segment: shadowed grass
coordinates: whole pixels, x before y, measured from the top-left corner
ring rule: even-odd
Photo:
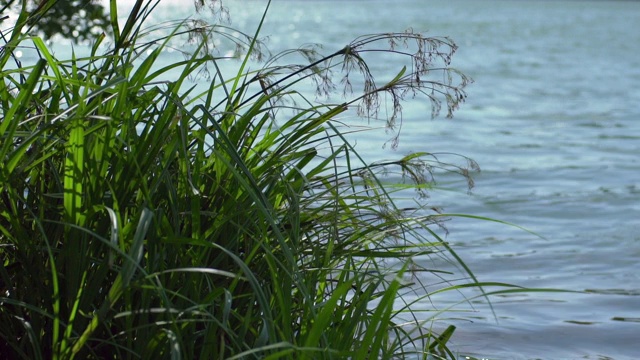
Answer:
[[[438,171],[456,172],[471,182],[470,171],[479,170],[475,162],[460,156],[462,165],[440,161],[437,154],[415,153],[394,161],[366,163],[346,139],[341,116],[354,107],[360,115],[377,119],[383,106],[391,109],[387,127],[397,129],[403,97],[423,95],[432,104],[435,117],[444,103],[449,116],[465,98],[464,88],[471,80],[448,66],[456,47],[449,39],[429,38],[410,32],[364,36],[326,57],[307,47],[272,56],[260,70],[248,71],[250,62],[265,56],[256,35],[231,38],[217,27],[185,20],[167,33],[165,27],[145,32],[142,25],[157,3],[137,1],[122,30],[117,26],[116,2],[111,0],[113,40],[110,50],[98,55],[100,38],[87,56],[58,60],[39,38],[20,34],[28,15],[23,12],[0,55],[2,69],[0,143],[0,290],[0,353],[23,359],[245,358],[396,358],[436,356],[455,357],[446,345],[454,327],[437,334],[422,326],[426,321],[412,312],[411,303],[428,300],[429,294],[402,304],[402,294],[421,284],[405,280],[421,271],[439,275],[445,271],[417,268],[412,258],[428,255],[441,256],[457,264],[471,281],[458,284],[444,282],[440,292],[506,284],[480,283],[439,234],[444,218],[425,201]],[[388,83],[378,84],[367,66],[366,57],[381,51],[407,62]],[[216,57],[210,47],[213,37],[227,40],[244,55],[236,74],[222,71],[224,58]],[[157,61],[170,42],[185,37],[196,40],[193,51],[184,61],[162,67]],[[399,188],[414,187],[419,205],[412,209],[396,207],[390,174],[400,174],[405,181]],[[322,96],[335,91],[340,83],[347,98],[343,103],[314,103],[296,88],[310,81]],[[19,46],[34,49],[39,59],[32,65],[20,63],[11,52]],[[208,86],[195,87],[188,80],[209,72]],[[306,57],[308,63],[280,65],[293,53]],[[407,331],[407,315],[414,327]]]

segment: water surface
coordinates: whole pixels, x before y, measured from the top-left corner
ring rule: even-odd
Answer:
[[[524,286],[588,291],[589,294],[545,293],[492,297],[497,320],[482,301],[473,304],[477,312],[463,314],[453,341],[463,351],[478,357],[501,358],[591,358],[633,359],[640,354],[637,343],[640,330],[640,120],[640,27],[640,2],[598,1],[406,1],[393,2],[361,1],[303,1],[275,2],[267,26],[275,35],[275,46],[295,47],[304,42],[319,42],[339,49],[357,35],[402,30],[409,27],[435,35],[450,35],[460,46],[453,65],[475,78],[467,102],[452,120],[429,120],[429,105],[415,101],[406,106],[401,142],[396,155],[420,151],[455,152],[473,157],[484,170],[476,178],[476,187],[470,196],[462,189],[432,194],[432,201],[452,213],[467,213],[499,219],[526,227],[545,238],[493,223],[457,219],[449,223],[448,238],[482,281],[501,281]],[[395,156],[390,150],[381,148],[384,135],[358,139],[359,147],[373,160]],[[393,69],[393,64],[382,63],[375,66]]]
[[[324,1],[275,1],[262,33],[271,35],[270,46],[274,51],[297,47],[306,43],[323,43],[329,53],[341,48],[358,35],[412,29],[452,37],[460,46],[452,64],[476,80],[468,90],[469,99],[452,120],[430,120],[430,107],[423,100],[406,103],[401,142],[396,151],[381,147],[388,135],[382,131],[357,138],[358,149],[371,160],[397,157],[410,152],[454,152],[472,157],[482,167],[472,194],[444,178],[445,189],[432,194],[431,202],[451,213],[466,213],[498,219],[522,226],[542,236],[495,223],[457,219],[448,223],[450,241],[481,281],[499,281],[530,287],[553,288],[588,292],[584,294],[546,292],[492,297],[496,318],[482,299],[472,302],[474,311],[459,314],[460,320],[448,320],[459,327],[451,341],[463,353],[485,358],[602,359],[622,359],[640,356],[637,343],[640,330],[640,131],[640,26],[640,2],[627,1],[522,1],[478,0]],[[233,25],[252,33],[264,2],[258,1],[225,2],[231,9]],[[371,66],[392,75],[399,70],[394,64],[382,61]],[[460,299],[443,297],[437,305],[443,308]],[[167,14],[176,14],[176,6],[168,3]],[[428,267],[433,260],[424,259]]]

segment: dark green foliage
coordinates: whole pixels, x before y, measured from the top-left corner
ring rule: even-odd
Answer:
[[[60,35],[78,43],[86,40],[94,42],[101,33],[110,31],[110,24],[108,15],[104,11],[104,7],[94,0],[28,0],[26,9],[31,12],[26,27],[30,32],[41,35],[45,38],[49,38],[55,35]],[[16,23],[12,16],[17,16],[20,12],[23,5],[23,1],[13,0],[0,0],[0,7],[2,15],[7,17],[4,22],[0,22],[0,26]]]

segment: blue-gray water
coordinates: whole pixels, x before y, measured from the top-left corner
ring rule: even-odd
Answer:
[[[479,0],[325,1],[274,1],[262,35],[271,35],[271,49],[282,50],[313,42],[324,44],[328,52],[341,48],[358,35],[412,29],[452,37],[460,47],[452,64],[474,78],[476,82],[468,88],[469,98],[452,120],[429,120],[429,106],[423,100],[406,103],[401,142],[397,151],[382,148],[386,133],[358,136],[358,148],[371,160],[386,159],[412,152],[454,152],[472,157],[482,168],[471,196],[463,189],[432,193],[432,203],[451,213],[467,213],[517,224],[545,237],[495,223],[457,219],[448,223],[448,239],[481,281],[499,281],[523,286],[588,291],[588,294],[536,293],[492,297],[497,322],[483,300],[472,303],[476,311],[447,315],[465,320],[442,321],[458,325],[452,347],[477,357],[508,359],[523,358],[562,359],[631,359],[640,356],[640,102],[640,1],[521,1]],[[233,25],[252,32],[264,1],[224,1],[230,7]],[[372,67],[394,73],[400,70],[391,63],[376,63]],[[168,5],[175,17],[187,10]],[[445,308],[452,299],[443,297],[438,305]]]
[[[498,323],[485,305],[473,304],[477,312],[447,315],[473,320],[453,321],[458,327],[453,340],[458,349],[478,357],[510,359],[518,358],[573,359],[635,358],[640,356],[640,31],[640,3],[611,1],[430,1],[424,0],[386,1],[275,1],[264,34],[272,34],[272,46],[282,49],[314,41],[327,45],[328,51],[341,48],[357,35],[403,30],[409,27],[435,35],[450,35],[460,46],[452,64],[474,78],[476,82],[468,88],[469,98],[452,120],[429,120],[429,105],[420,100],[407,103],[400,145],[395,152],[381,148],[385,135],[358,138],[358,147],[373,160],[402,155],[412,151],[453,152],[471,156],[482,168],[471,196],[464,191],[435,193],[430,200],[451,213],[468,213],[518,224],[544,237],[493,223],[455,219],[448,224],[448,238],[481,281],[498,281],[525,286],[589,291],[589,294],[543,293],[492,297]],[[243,2],[244,11],[232,5],[234,21],[243,26],[243,16],[256,16],[259,2]],[[390,62],[373,66],[396,71]]]

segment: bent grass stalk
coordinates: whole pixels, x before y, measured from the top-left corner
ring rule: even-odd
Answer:
[[[157,3],[137,1],[122,30],[118,28],[116,11],[112,11],[113,45],[104,55],[97,55],[100,36],[87,57],[56,60],[41,39],[18,33],[30,15],[23,11],[9,41],[2,49],[0,148],[0,233],[2,261],[0,268],[0,352],[18,358],[172,358],[398,358],[410,356],[454,356],[447,347],[453,328],[436,335],[410,307],[420,300],[430,300],[430,294],[408,302],[401,295],[416,286],[401,279],[421,271],[444,276],[447,271],[416,268],[413,258],[448,252],[471,281],[461,284],[448,282],[434,293],[464,289],[488,287],[501,286],[509,292],[523,290],[503,284],[482,283],[437,233],[446,214],[432,213],[426,199],[434,177],[444,170],[469,178],[478,165],[462,156],[462,164],[441,161],[436,153],[417,153],[392,161],[367,164],[344,135],[349,132],[340,116],[355,106],[362,116],[378,117],[381,107],[392,107],[385,126],[396,130],[403,98],[421,94],[432,104],[434,117],[445,102],[448,116],[465,100],[468,78],[448,66],[456,46],[447,38],[427,38],[413,32],[364,36],[326,57],[307,47],[277,55],[258,71],[247,71],[249,62],[264,56],[258,37],[266,11],[253,37],[232,38],[215,26],[185,21],[171,29],[142,30],[144,22]],[[378,87],[366,58],[381,51],[408,61],[386,84]],[[211,45],[217,37],[246,51],[238,72],[224,73]],[[184,36],[198,41],[189,58],[163,67],[157,64],[163,50]],[[344,85],[345,102],[315,104],[296,88],[309,80],[325,95]],[[32,46],[40,56],[36,64],[7,67],[17,46]],[[419,202],[415,208],[399,208],[394,201],[395,186],[415,188]],[[208,65],[216,69],[206,90],[190,87],[189,79],[208,72]],[[309,63],[281,65],[290,54],[301,54]],[[386,175],[399,172],[409,183],[395,184]],[[403,314],[409,314],[416,330],[407,330]],[[381,101],[380,93],[390,94],[390,104]],[[154,35],[158,41],[141,41]]]

